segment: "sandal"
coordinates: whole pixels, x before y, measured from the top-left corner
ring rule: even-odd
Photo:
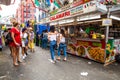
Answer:
[[[20,63],[22,63],[22,61],[20,60],[17,61]]]
[[[17,63],[12,64],[16,67],[20,65]]]
[[[62,59],[58,58],[56,59],[59,61]]]
[[[67,61],[67,59],[63,59],[63,61]]]

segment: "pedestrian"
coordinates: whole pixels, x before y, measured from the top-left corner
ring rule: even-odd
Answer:
[[[2,46],[5,46],[5,38],[4,33],[3,31],[1,38],[2,42]]]
[[[34,45],[34,33],[32,28],[28,28],[30,29],[29,37],[30,35],[30,46],[31,52],[32,52],[36,51],[34,49],[35,46]]]
[[[58,56],[57,60],[61,60],[60,55],[62,49],[64,54],[64,59],[62,60],[66,61],[67,59],[66,47],[65,38],[65,33],[63,29],[61,29],[58,42],[56,43],[60,44],[58,46]]]
[[[44,48],[43,47],[43,43],[42,39],[43,41],[43,36],[44,30],[43,30],[41,35],[40,36],[40,47]]]
[[[16,22],[13,23],[13,28],[12,26],[10,33],[11,31],[11,35],[13,42],[10,43],[10,45],[12,49],[13,60],[13,64],[14,66],[18,66],[19,65],[18,62],[21,62],[19,55],[19,50],[21,43],[21,39],[20,35],[19,24]]]
[[[7,28],[5,31],[4,29],[4,36],[5,46],[9,45],[8,44],[6,38],[6,37],[9,32]]]
[[[39,35],[40,36],[38,32],[36,34],[36,46],[39,46],[40,39]]]
[[[26,58],[26,54],[27,54],[27,48],[26,47],[27,47],[27,42],[29,42],[27,41],[28,34],[27,34],[27,29],[25,28],[22,29],[22,55],[24,60]],[[27,41],[27,42],[26,42]]]
[[[45,49],[47,48],[48,40],[48,33],[46,29],[43,34],[42,43],[43,46],[41,47]]]
[[[48,34],[48,40],[50,44],[50,48],[51,58],[51,62],[53,63],[57,62],[55,60],[55,52],[56,40],[57,35],[55,31],[55,27],[53,26],[50,27],[50,32]]]
[[[6,36],[6,40],[4,41],[6,41],[6,45],[9,47],[10,51],[10,55],[12,56],[12,47],[10,45],[11,41],[9,39],[11,38],[9,38],[11,35],[11,31],[10,33],[11,28],[8,28],[8,32]]]

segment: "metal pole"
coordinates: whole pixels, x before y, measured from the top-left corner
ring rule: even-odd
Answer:
[[[108,51],[106,50],[108,41],[109,33],[109,26],[106,26],[106,32],[105,43],[106,41],[105,46],[105,52]],[[106,8],[107,6],[107,18],[110,18],[110,11],[111,5],[107,5]],[[106,59],[106,53],[105,55],[105,61]]]
[[[106,45],[107,45],[109,32],[109,26],[107,26],[106,29]],[[110,6],[107,6],[107,18],[110,18]]]

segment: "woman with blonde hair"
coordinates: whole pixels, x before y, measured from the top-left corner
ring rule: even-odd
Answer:
[[[14,66],[18,66],[19,65],[18,62],[21,62],[19,55],[19,50],[21,43],[21,39],[20,34],[19,25],[16,21],[15,23],[14,21],[13,26],[10,32],[11,32],[11,36],[13,41],[10,43],[10,45],[12,48],[13,64]]]

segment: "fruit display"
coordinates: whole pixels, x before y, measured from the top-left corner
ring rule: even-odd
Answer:
[[[91,57],[92,58],[97,61],[101,62],[105,62],[104,61],[105,52],[104,49],[99,48],[101,47],[98,47],[94,48],[96,47],[92,48],[94,47],[90,47],[86,50],[88,50],[89,54]]]
[[[81,56],[85,54],[85,48],[83,46],[79,46],[77,49],[77,52],[78,56]]]

